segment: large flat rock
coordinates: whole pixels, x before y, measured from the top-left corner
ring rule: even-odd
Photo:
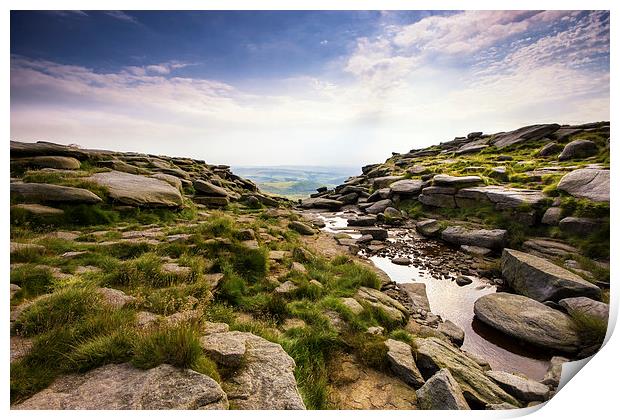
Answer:
[[[466,188],[459,190],[456,196],[456,202],[459,207],[466,207],[471,205],[470,201],[484,202],[486,201],[495,204],[496,208],[501,209],[519,208],[525,206],[536,206],[543,202],[547,197],[540,191],[515,188],[511,188],[500,186],[485,186],[481,187],[476,187]]]
[[[501,262],[502,274],[510,287],[519,293],[541,302],[548,301],[556,301],[569,297],[585,296],[599,299],[601,294],[600,288],[573,273],[542,258],[523,252],[507,248],[503,250]]]
[[[574,323],[571,318],[562,312],[551,308],[537,301],[524,296],[505,293],[493,293],[479,298],[474,305],[474,313],[479,320],[505,334],[524,342],[541,348],[569,353],[576,353],[580,347],[580,339]]]
[[[148,410],[169,409],[228,409],[228,399],[217,382],[208,376],[188,369],[179,369],[166,364],[147,370],[140,370],[127,363],[107,365],[82,374],[64,376],[57,380],[49,387],[23,402],[12,407],[14,409],[39,410],[66,409],[75,410],[103,410],[142,409]]]
[[[182,196],[178,189],[166,182],[158,179],[116,171],[109,171],[95,174],[87,179],[108,189],[110,198],[117,202],[131,206],[150,207],[178,207],[182,205],[183,201]]]
[[[422,387],[425,381],[415,363],[410,345],[403,342],[392,339],[389,339],[384,342],[388,349],[387,356],[391,368],[394,373],[406,383],[416,388]]]
[[[441,233],[442,240],[457,245],[472,245],[492,249],[502,249],[507,239],[507,231],[502,229],[476,229],[470,230],[461,226],[450,226]]]
[[[47,168],[72,170],[80,168],[80,161],[76,158],[64,156],[35,156],[33,157],[28,157],[11,160],[11,164],[26,167]]]
[[[513,131],[496,134],[494,138],[491,142],[498,149],[522,143],[526,141],[532,140],[532,141],[540,139],[556,131],[561,127],[557,124],[537,124],[539,125],[526,126]]]
[[[610,202],[610,171],[603,169],[578,169],[569,173],[562,178],[558,184],[557,188],[575,197],[587,199],[598,202]]]
[[[91,191],[81,188],[70,187],[41,183],[25,183],[18,182],[10,184],[11,197],[24,201],[34,203],[44,203],[48,202],[55,203],[78,204],[96,204],[103,200]]]
[[[337,210],[345,204],[341,201],[318,197],[315,198],[309,198],[302,200],[301,205],[302,208],[310,209],[311,208],[324,209]]]
[[[491,370],[487,372],[487,375],[493,379],[503,389],[523,402],[540,401],[546,401],[550,391],[549,387],[543,384],[530,379],[519,376],[507,372]]]

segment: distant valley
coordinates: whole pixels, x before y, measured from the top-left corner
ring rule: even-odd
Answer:
[[[287,197],[292,199],[305,198],[316,191],[317,188],[324,186],[328,188],[332,188],[344,182],[348,177],[359,173],[360,169],[352,167],[295,166],[294,166],[254,166],[250,167],[234,167],[233,170],[242,177],[248,178],[257,183],[261,190],[274,194]]]

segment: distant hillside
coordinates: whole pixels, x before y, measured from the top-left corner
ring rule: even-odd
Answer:
[[[358,168],[340,167],[295,166],[294,166],[264,166],[260,167],[235,167],[235,171],[242,176],[250,179],[257,183],[261,190],[274,194],[291,198],[304,198],[315,192],[317,188],[322,187],[332,188],[341,183],[350,176],[358,171]]]

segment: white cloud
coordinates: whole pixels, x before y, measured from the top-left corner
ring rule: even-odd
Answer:
[[[104,14],[118,20],[130,23],[138,24],[139,23],[137,19],[122,11],[105,11]]]

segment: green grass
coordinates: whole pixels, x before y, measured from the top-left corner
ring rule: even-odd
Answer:
[[[50,291],[50,288],[53,283],[53,277],[49,268],[45,267],[37,267],[29,264],[11,270],[10,277],[11,283],[16,284],[21,287],[21,290],[16,293],[13,299],[18,300],[24,298],[26,299],[41,295]]]
[[[571,314],[571,316],[577,327],[577,331],[582,342],[582,347],[599,346],[603,343],[607,330],[607,321],[583,312],[578,312]]]

